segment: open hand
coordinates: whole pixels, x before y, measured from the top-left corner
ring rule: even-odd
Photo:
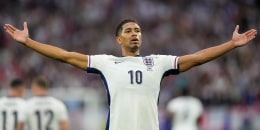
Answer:
[[[237,25],[233,33],[233,35],[232,40],[235,42],[235,46],[238,47],[242,46],[246,44],[250,41],[256,37],[257,31],[254,29],[248,30],[247,32],[240,34],[238,33],[239,27],[239,25]]]
[[[9,24],[5,24],[4,27],[5,31],[15,40],[18,42],[22,43],[24,44],[29,37],[28,29],[27,24],[25,21],[23,25],[24,29],[22,30],[20,30],[16,28]]]

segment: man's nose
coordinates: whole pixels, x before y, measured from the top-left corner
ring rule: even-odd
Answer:
[[[131,35],[133,36],[137,36],[137,33],[133,31]]]

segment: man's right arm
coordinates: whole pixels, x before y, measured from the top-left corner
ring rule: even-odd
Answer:
[[[29,38],[29,33],[28,29],[27,24],[25,21],[23,27],[25,28],[22,30],[20,30],[16,28],[9,24],[5,24],[4,28],[7,33],[16,41],[28,47],[41,54],[50,58],[64,62],[72,65],[76,67],[84,70],[87,68],[88,62],[88,56],[86,55],[74,52],[69,52],[63,49],[53,46],[41,43],[33,40]]]
[[[88,61],[87,55],[82,54],[74,52],[69,52],[63,49],[53,46],[41,43],[33,40],[29,38],[28,38],[24,44],[26,46],[32,49],[41,54],[53,59],[70,64],[76,67],[81,69],[86,70]]]

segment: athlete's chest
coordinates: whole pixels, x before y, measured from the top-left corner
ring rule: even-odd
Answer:
[[[150,57],[136,57],[126,58],[122,57],[124,58],[113,58],[106,61],[105,65],[107,65],[110,67],[108,68],[113,68],[116,73],[116,71],[131,70],[140,70],[148,72],[154,72],[158,71],[158,66],[157,62],[154,58]]]
[[[150,57],[140,57],[136,58],[117,58],[110,60],[106,61],[106,69],[102,70],[102,73],[109,84],[110,86],[121,87],[130,87],[130,88],[134,86],[138,87],[144,87],[159,86],[163,73],[160,67],[154,59]]]

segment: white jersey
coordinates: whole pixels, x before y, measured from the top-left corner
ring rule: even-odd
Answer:
[[[25,107],[26,105],[24,99],[23,99],[19,97],[4,97],[0,98],[0,130],[15,130],[16,127],[18,122],[24,123],[26,118],[26,114]]]
[[[196,98],[191,96],[181,96],[171,100],[168,104],[167,109],[169,112],[174,113],[174,116],[172,124],[173,124],[173,130],[198,130],[197,121],[198,119],[201,115],[203,111],[203,106],[199,99]]]
[[[95,55],[91,56],[88,56],[88,67],[87,72],[92,73],[96,73],[100,74],[105,86],[107,92],[109,107],[109,113],[106,128],[106,130],[159,130],[158,114],[158,110],[157,106],[159,97],[160,85],[162,78],[168,74],[177,74],[178,72],[177,61],[178,63],[178,57],[174,56],[158,55],[152,55],[144,57],[139,56],[135,57],[117,57],[109,55]]]
[[[60,130],[60,122],[63,121],[67,121],[68,119],[67,109],[66,108],[64,104],[59,100],[55,98],[48,96],[39,96],[35,97],[32,97],[32,98],[28,100],[28,112],[27,110],[28,116],[28,123],[30,130]]]

